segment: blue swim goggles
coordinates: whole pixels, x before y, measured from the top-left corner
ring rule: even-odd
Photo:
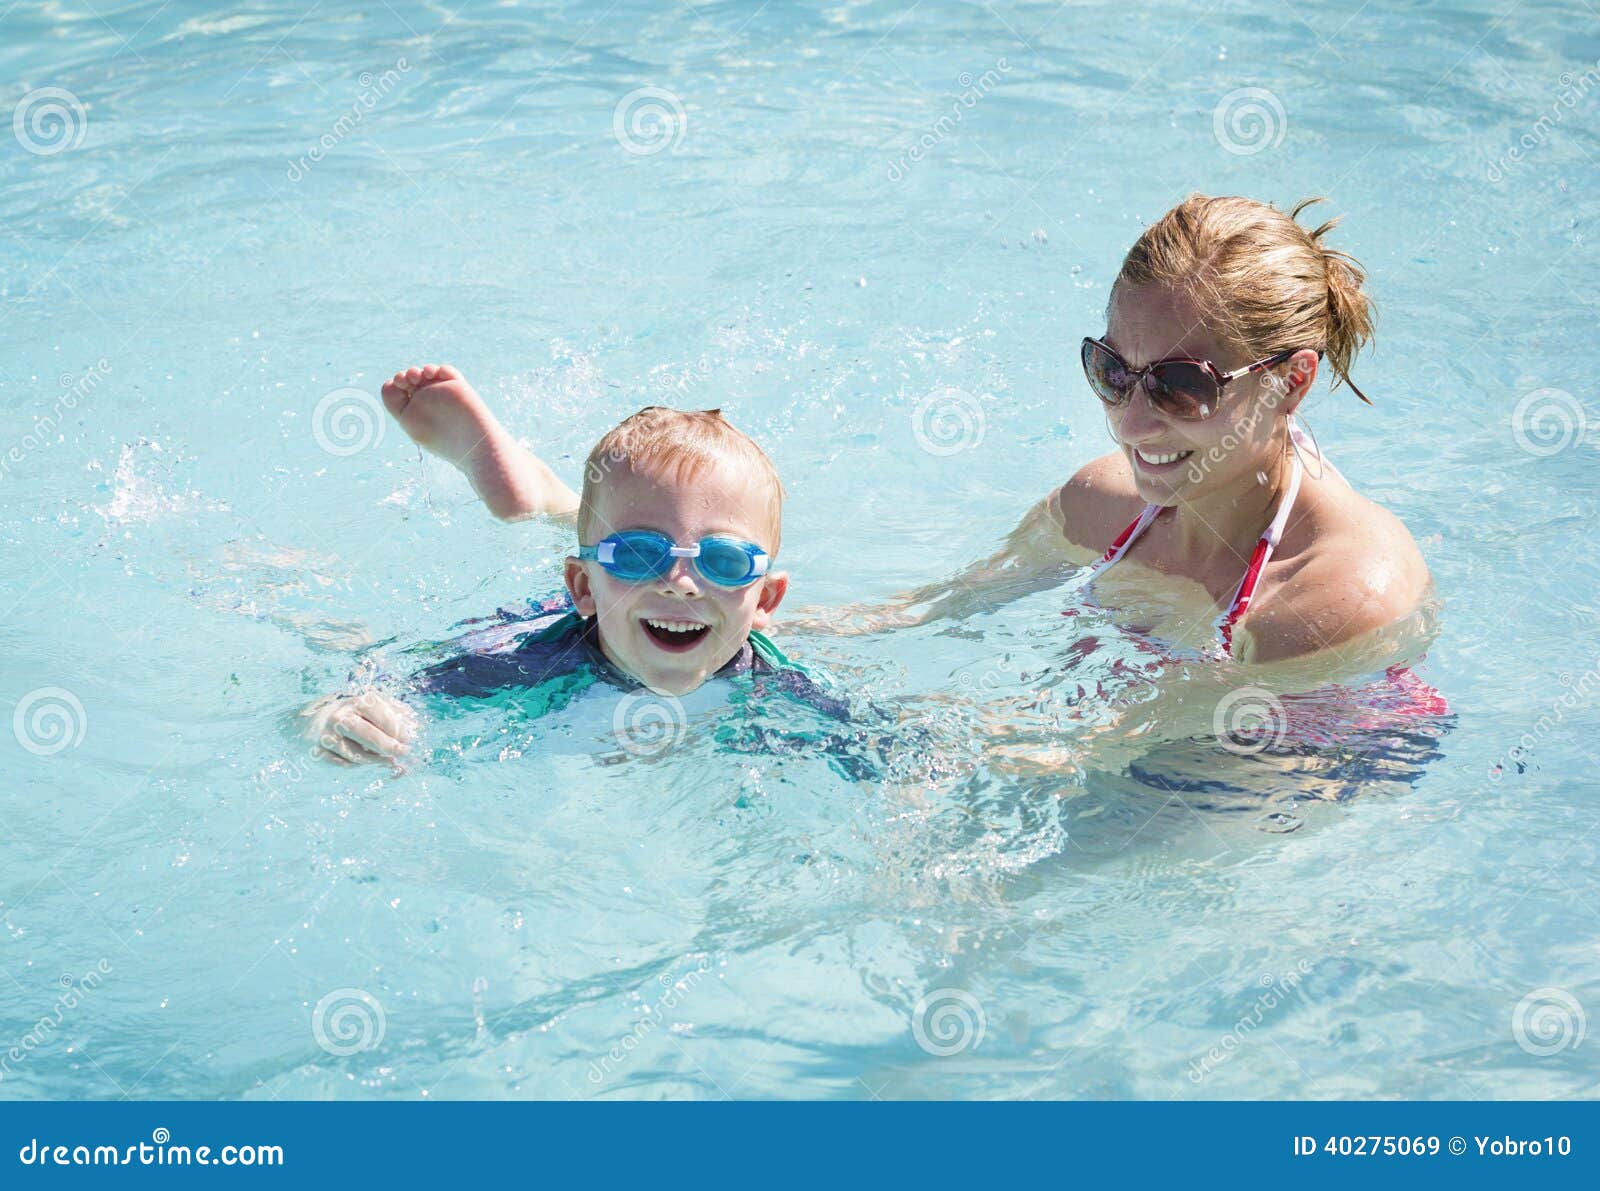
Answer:
[[[767,572],[770,560],[768,553],[753,543],[729,537],[708,537],[691,546],[679,546],[663,533],[647,530],[631,530],[611,534],[593,546],[579,546],[578,559],[596,561],[611,575],[626,582],[639,583],[663,576],[671,570],[677,558],[691,558],[697,572],[706,580],[721,587],[734,588],[745,586]]]

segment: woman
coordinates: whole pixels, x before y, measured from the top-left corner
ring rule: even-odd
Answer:
[[[1051,585],[1075,564],[1094,563],[1093,597],[1150,637],[1260,664],[1324,653],[1354,670],[1395,653],[1396,639],[1421,621],[1430,589],[1430,575],[1409,532],[1394,516],[1353,490],[1296,425],[1294,414],[1325,364],[1365,400],[1348,376],[1352,361],[1372,332],[1372,308],[1358,263],[1322,242],[1336,220],[1309,231],[1296,222],[1308,199],[1288,214],[1248,198],[1193,195],[1148,228],[1126,256],[1112,290],[1105,334],[1083,340],[1082,359],[1091,389],[1101,402],[1117,449],[1089,463],[1032,509],[998,553],[955,577],[845,619],[845,631],[921,623],[943,616],[963,616]]]

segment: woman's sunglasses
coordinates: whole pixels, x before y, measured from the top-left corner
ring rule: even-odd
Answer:
[[[1221,372],[1210,361],[1183,359],[1162,360],[1142,368],[1134,368],[1103,342],[1087,337],[1082,343],[1082,363],[1091,388],[1107,406],[1116,407],[1125,404],[1142,380],[1153,407],[1176,419],[1196,421],[1207,419],[1217,411],[1226,385],[1239,378],[1282,363],[1296,354],[1295,350],[1280,352],[1232,372]]]
[[[734,588],[745,586],[767,572],[770,557],[762,548],[752,543],[729,537],[708,537],[691,546],[678,546],[666,535],[651,530],[630,530],[611,534],[595,545],[579,547],[579,559],[596,561],[612,576],[629,583],[640,583],[667,575],[680,557],[692,559],[695,569],[706,580],[721,587]]]

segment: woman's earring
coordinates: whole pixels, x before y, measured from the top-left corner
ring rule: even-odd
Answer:
[[[1325,473],[1324,462],[1321,450],[1314,436],[1297,413],[1288,417],[1289,440],[1292,447],[1304,467],[1309,471],[1305,456],[1302,450],[1302,438],[1307,448],[1316,460],[1316,470],[1313,474],[1314,479],[1321,480]]]

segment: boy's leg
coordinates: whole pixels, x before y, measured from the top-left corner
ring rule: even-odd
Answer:
[[[401,371],[382,387],[382,395],[386,408],[416,443],[462,470],[493,515],[504,520],[518,520],[539,515],[570,515],[577,511],[579,498],[551,469],[514,439],[457,370],[447,365],[429,365]]]

